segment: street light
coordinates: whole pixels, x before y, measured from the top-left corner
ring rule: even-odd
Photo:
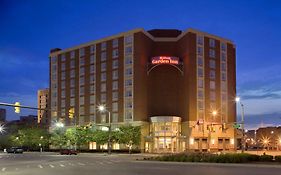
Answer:
[[[242,136],[242,153],[244,152],[245,148],[245,141],[244,137],[245,138],[244,123],[244,104],[241,102],[240,97],[236,97],[235,99],[236,103],[239,103],[241,107],[241,122]]]
[[[111,154],[111,115],[110,111],[106,110],[106,109],[105,105],[99,105],[98,108],[99,112],[103,113],[104,112],[108,112],[109,119],[108,120],[109,125],[108,130],[109,131],[108,136],[108,154]]]
[[[55,122],[55,126],[59,128],[63,128],[64,126],[65,125],[61,122],[57,122],[56,124]]]
[[[1,133],[5,132],[5,127],[2,125],[0,125],[0,133],[3,134]]]

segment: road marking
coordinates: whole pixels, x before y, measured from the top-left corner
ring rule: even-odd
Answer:
[[[2,171],[5,171],[6,169],[7,168],[2,168]]]
[[[48,165],[52,168],[53,168],[55,167],[51,164]]]
[[[85,164],[79,162],[78,164],[84,166]]]
[[[65,165],[61,164],[60,165],[61,167],[65,167]]]
[[[43,168],[43,166],[42,165],[38,165],[39,168]]]

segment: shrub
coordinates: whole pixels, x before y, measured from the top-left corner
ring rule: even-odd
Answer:
[[[259,158],[260,161],[265,162],[269,162],[273,161],[273,156],[269,155],[261,155]]]
[[[281,162],[281,156],[275,156],[275,161],[277,162]]]

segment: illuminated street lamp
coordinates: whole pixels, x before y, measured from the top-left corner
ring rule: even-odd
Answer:
[[[109,116],[108,121],[109,125],[108,130],[109,131],[108,136],[108,154],[111,154],[111,115],[110,111],[106,110],[106,109],[105,105],[99,105],[98,108],[99,112],[103,113],[104,112],[108,112],[108,118]]]
[[[243,105],[240,99],[240,97],[236,97],[235,99],[236,103],[239,103],[241,107],[241,122],[242,136],[242,153],[244,152],[245,148],[245,138],[244,123],[244,103]]]
[[[56,124],[55,122],[55,126],[59,128],[63,128],[64,126],[65,125],[61,122],[57,122]]]
[[[0,125],[0,133],[2,134],[4,131],[5,133],[5,129],[3,125]]]

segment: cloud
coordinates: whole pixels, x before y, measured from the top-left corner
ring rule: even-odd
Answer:
[[[261,114],[249,115],[245,115],[245,128],[250,129],[256,129],[260,127],[277,126],[281,125],[281,110],[280,112],[270,113]],[[238,121],[241,121],[239,118]]]

